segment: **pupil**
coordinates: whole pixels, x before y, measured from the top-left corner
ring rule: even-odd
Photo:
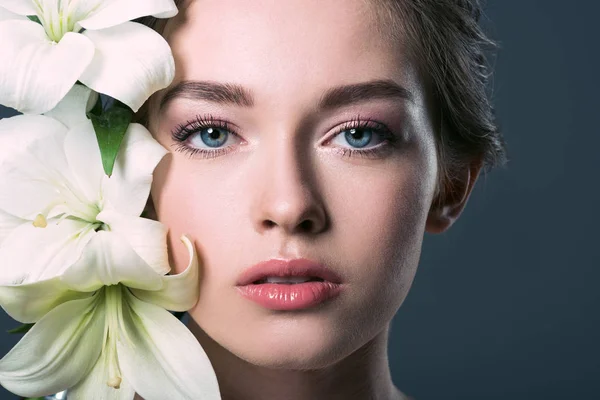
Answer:
[[[357,131],[356,129],[352,129],[351,131],[350,129],[350,134],[354,137],[352,138],[358,139],[363,136],[363,132],[361,131]]]

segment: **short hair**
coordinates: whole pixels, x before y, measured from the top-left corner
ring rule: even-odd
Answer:
[[[498,48],[498,44],[489,38],[479,25],[482,14],[482,7],[479,0],[364,0],[367,4],[376,6],[372,9],[381,21],[382,33],[393,40],[401,41],[406,44],[409,55],[416,63],[439,116],[439,126],[435,128],[436,149],[438,160],[438,180],[433,206],[442,205],[447,198],[454,195],[455,183],[460,180],[459,172],[465,169],[472,162],[481,161],[485,173],[495,167],[504,165],[507,161],[506,146],[497,122],[488,85],[492,74],[487,55],[493,55]],[[150,16],[139,21],[160,32],[165,27]],[[174,0],[179,7],[185,0]]]
[[[404,40],[408,50],[421,72],[439,114],[439,126],[435,133],[439,166],[438,192],[434,201],[440,204],[449,195],[453,195],[454,181],[461,178],[456,174],[473,161],[481,160],[485,173],[497,166],[504,166],[507,161],[506,145],[496,119],[489,86],[492,70],[487,58],[494,55],[499,46],[485,34],[479,24],[483,11],[479,0],[365,0],[370,3],[376,3],[375,11],[389,27],[387,31],[394,40]]]

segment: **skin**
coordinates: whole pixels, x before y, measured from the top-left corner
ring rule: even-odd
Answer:
[[[220,103],[179,95],[160,108],[164,90],[151,99],[149,128],[159,142],[172,151],[157,167],[151,195],[156,218],[169,227],[170,254],[174,272],[182,272],[189,259],[178,238],[185,233],[196,242],[202,269],[200,300],[192,310],[190,327],[212,360],[224,400],[406,399],[391,380],[387,355],[388,325],[407,295],[416,271],[424,232],[439,233],[447,230],[460,214],[479,173],[480,163],[474,163],[460,172],[462,179],[452,199],[436,209],[431,206],[438,180],[434,130],[438,125],[435,112],[413,61],[407,58],[404,44],[386,39],[367,3],[360,0],[199,0],[185,3],[178,17],[168,21],[164,34],[173,49],[178,72],[171,88],[183,81],[207,81],[240,85],[253,96],[252,107]],[[260,261],[276,258],[290,259],[303,257],[320,262],[341,275],[344,289],[339,297],[314,308],[298,311],[279,312],[265,309],[241,297],[234,287],[241,272]],[[185,153],[171,135],[178,126],[205,115],[228,122],[237,135],[227,134],[226,153],[210,158]],[[386,79],[410,91],[412,99],[388,98],[365,99],[327,110],[317,108],[323,93],[332,87]],[[384,150],[370,157],[341,155],[342,149],[357,149],[339,131],[358,117],[385,125],[399,140],[388,147],[375,130],[368,148],[380,147]],[[209,148],[197,133],[188,138],[186,145]]]

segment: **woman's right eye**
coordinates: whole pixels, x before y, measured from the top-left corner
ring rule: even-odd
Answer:
[[[177,151],[187,153],[191,156],[195,156],[199,155],[203,158],[213,158],[227,153],[232,150],[233,145],[229,142],[239,142],[240,138],[228,126],[227,122],[220,120],[216,120],[210,116],[205,118],[198,117],[194,120],[179,126],[172,134],[175,145]]]
[[[222,146],[226,143],[232,133],[223,128],[215,127],[209,127],[207,128],[203,128],[194,134],[192,134],[188,140],[190,145],[191,145],[195,148],[202,148],[207,146],[211,148],[217,148]]]

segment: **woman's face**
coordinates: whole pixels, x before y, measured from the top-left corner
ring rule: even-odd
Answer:
[[[385,329],[406,296],[416,271],[427,216],[435,190],[437,163],[431,118],[422,83],[402,44],[389,42],[363,0],[254,0],[193,0],[166,28],[165,34],[176,58],[177,76],[170,88],[152,99],[150,128],[160,143],[172,151],[156,169],[152,195],[158,219],[169,227],[170,252],[175,272],[183,271],[188,262],[187,253],[179,238],[185,233],[195,241],[201,261],[202,275],[199,303],[189,312],[199,326],[220,345],[253,364],[281,368],[315,368],[330,365],[356,350]],[[242,297],[235,286],[242,271],[264,260],[306,258],[323,264],[340,275],[343,289],[339,296],[315,307],[292,311],[273,311]]]

